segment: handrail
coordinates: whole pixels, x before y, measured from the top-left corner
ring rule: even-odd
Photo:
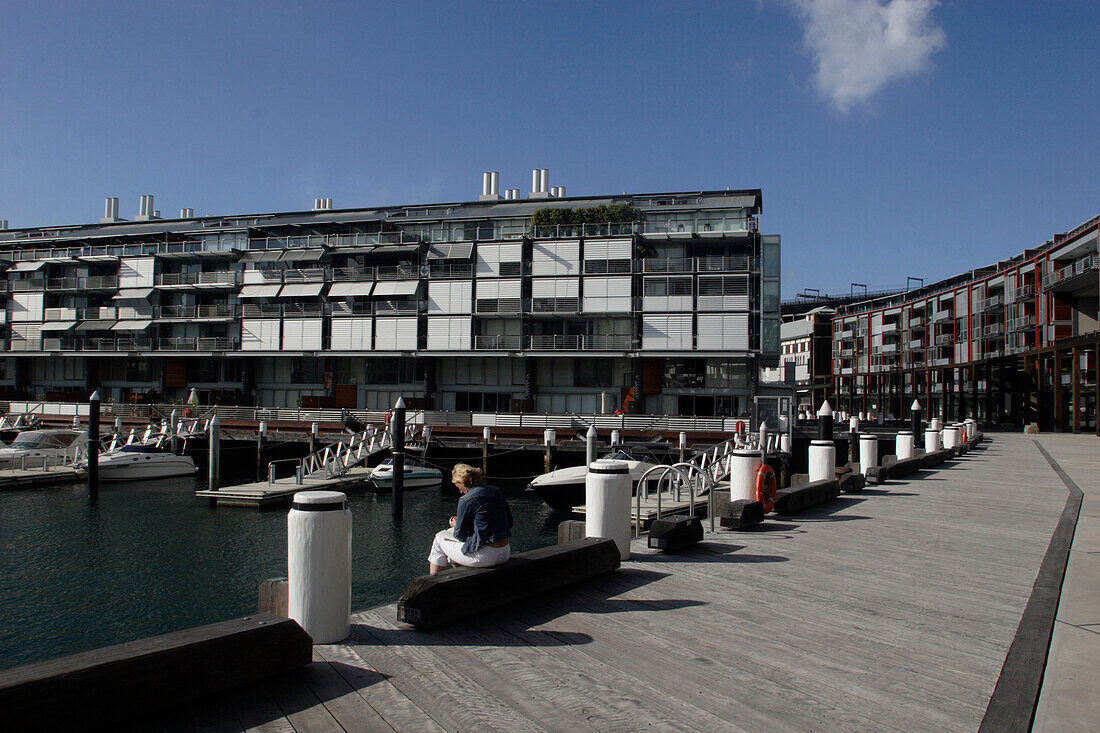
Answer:
[[[679,486],[688,486],[690,493],[690,480],[682,470],[669,465],[662,464],[648,469],[638,478],[635,493],[636,500],[635,525],[635,538],[639,538],[642,520],[641,515],[641,502],[643,491],[648,495],[648,490],[645,485],[645,481],[649,474],[661,471],[661,475],[657,479],[656,495],[657,499],[657,519],[661,519],[661,482],[667,479],[670,493],[674,492],[671,475],[679,476],[681,483],[675,487],[677,501],[679,497]],[[689,499],[689,504],[693,517],[694,497],[692,494]]]

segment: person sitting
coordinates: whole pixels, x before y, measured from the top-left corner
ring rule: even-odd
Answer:
[[[504,564],[510,557],[510,539],[513,521],[511,512],[504,494],[498,487],[482,485],[482,471],[466,464],[457,464],[452,471],[452,481],[462,495],[458,503],[457,514],[449,519],[450,528],[437,532],[429,556],[429,574],[436,574],[449,566],[486,567]]]

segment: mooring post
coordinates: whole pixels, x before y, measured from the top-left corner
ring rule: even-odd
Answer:
[[[553,447],[556,441],[556,431],[553,429],[544,429],[544,473],[550,473],[553,464],[552,455]]]
[[[617,447],[620,443],[620,434],[618,430],[612,430],[610,440],[612,447]]]
[[[312,455],[317,451],[317,447],[319,435],[319,424],[316,422],[312,422],[309,441],[309,454]]]
[[[209,423],[208,436],[208,490],[215,491],[219,490],[220,463],[220,422],[216,414],[211,419]]]
[[[98,469],[100,414],[100,395],[97,389],[91,395],[89,401],[89,416],[87,446],[87,479],[89,500],[94,501],[98,500],[99,486],[99,473]]]
[[[631,496],[632,482],[627,462],[598,459],[590,465],[585,481],[586,491],[585,536],[614,539],[622,560],[630,560],[631,510]]]
[[[833,411],[829,402],[825,400],[818,412],[819,424],[819,440],[833,441]]]
[[[287,519],[288,581],[288,613],[310,636],[315,644],[335,643],[348,637],[350,627],[350,604],[352,519],[345,493],[329,491],[302,491],[296,493]]]
[[[390,424],[391,434],[393,470],[393,505],[392,514],[395,519],[401,520],[403,516],[404,469],[405,451],[405,431],[406,407],[403,398],[399,397],[393,409],[393,414]]]
[[[483,427],[482,444],[482,472],[483,476],[488,473],[487,464],[488,459],[489,443],[491,439],[491,431],[490,427]]]
[[[594,425],[590,425],[586,434],[586,471],[596,459],[597,431]]]
[[[682,430],[679,434],[679,462],[681,463],[685,462],[687,443],[687,433]]]
[[[257,482],[261,482],[264,478],[263,459],[264,444],[267,433],[267,421],[260,421],[258,429],[257,448]]]
[[[921,406],[918,400],[915,399],[911,405],[910,426],[910,430],[914,436],[920,435],[922,431],[921,428]]]
[[[173,409],[170,415],[169,422],[169,433],[170,437],[169,441],[170,449],[174,453],[178,452],[178,436],[179,422],[178,411]]]

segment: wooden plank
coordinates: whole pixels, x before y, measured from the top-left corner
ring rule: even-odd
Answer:
[[[279,674],[264,681],[266,689],[296,731],[331,731],[343,733],[343,729],[304,681],[301,672]]]
[[[368,704],[395,730],[442,731],[442,727],[425,712],[418,707],[384,676],[368,666],[366,662],[349,647],[344,645],[329,645],[314,648],[364,701]]]
[[[238,719],[248,733],[293,733],[294,728],[266,689],[264,682],[255,682],[233,690],[229,695],[233,709]]]
[[[351,686],[328,662],[321,661],[307,666],[298,673],[303,681],[322,703],[327,711],[339,724],[343,729],[350,731],[382,731],[389,733],[393,729]]]

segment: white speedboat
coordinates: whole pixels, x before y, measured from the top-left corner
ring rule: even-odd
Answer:
[[[403,487],[407,489],[434,486],[442,485],[442,472],[438,469],[420,464],[406,459],[404,466]],[[393,459],[386,459],[372,470],[370,477],[371,482],[379,489],[392,490],[393,484]]]
[[[102,481],[151,480],[194,475],[198,469],[189,455],[178,454],[166,449],[144,444],[130,444],[113,451],[98,455],[99,476]]]
[[[87,434],[83,431],[68,429],[43,429],[20,432],[9,446],[0,449],[0,466],[5,468],[25,466],[43,467],[44,461],[54,465],[66,462],[73,462],[87,444]]]
[[[549,505],[554,509],[566,511],[585,503],[585,482],[588,468],[584,465],[555,470],[537,477],[530,482],[527,488],[536,492]],[[637,482],[648,469],[661,464],[658,459],[647,452],[641,452],[627,448],[613,452],[600,458],[626,462],[633,482]]]

